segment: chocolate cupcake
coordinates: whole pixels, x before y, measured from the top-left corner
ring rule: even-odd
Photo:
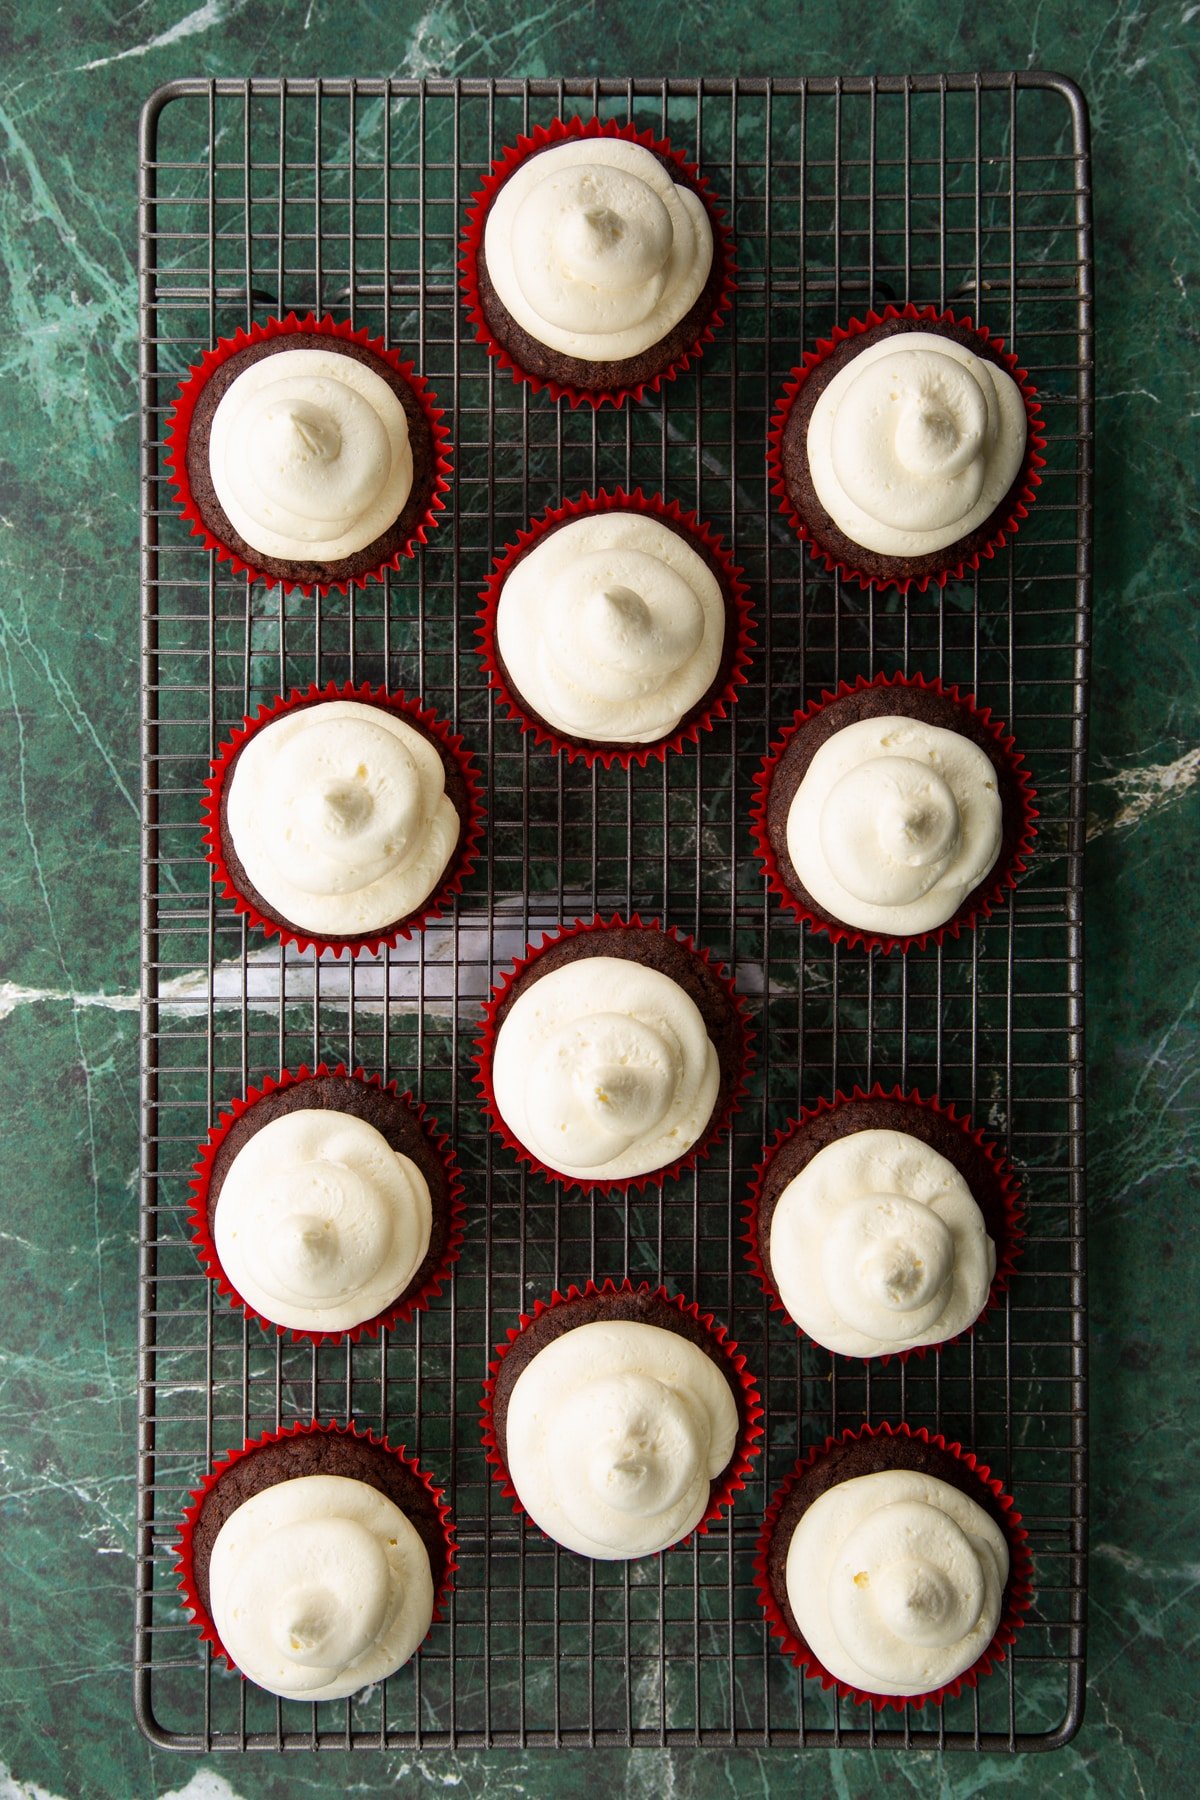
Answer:
[[[1017,530],[1035,496],[1045,441],[1035,391],[1003,343],[967,318],[907,305],[840,327],[795,369],[773,416],[769,457],[781,509],[827,568],[864,585],[926,588],[977,567]]]
[[[745,585],[718,537],[675,504],[618,489],[589,496],[543,515],[498,561],[482,597],[481,654],[492,685],[522,729],[573,759],[626,766],[681,749],[725,714],[745,676],[751,642]]]
[[[441,509],[448,486],[447,436],[435,400],[409,361],[349,323],[290,314],[222,340],[191,372],[175,408],[167,438],[167,458],[184,515],[218,557],[252,578],[309,592],[364,584],[412,555]]]
[[[1023,1238],[1015,1177],[993,1145],[942,1102],[877,1086],[818,1104],[780,1132],[758,1170],[746,1213],[750,1259],[771,1299],[814,1343],[846,1356],[887,1359],[952,1341],[977,1324],[1009,1281]]]
[[[751,1036],[741,1001],[723,971],[685,937],[634,917],[578,923],[530,950],[491,994],[477,1051],[478,1081],[492,1126],[517,1156],[547,1176],[587,1190],[608,1192],[660,1182],[707,1155],[737,1109],[745,1081]]]
[[[475,765],[460,739],[418,702],[379,687],[328,684],[264,706],[223,745],[205,787],[205,843],[215,879],[253,925],[305,948],[373,952],[420,927],[447,906],[471,868],[482,819]]]
[[[680,372],[702,348],[729,305],[733,268],[727,231],[699,173],[661,141],[631,125],[576,118],[536,129],[497,161],[469,210],[460,266],[469,315],[479,339],[514,375],[573,403],[621,404]]]
[[[1032,1597],[1032,1565],[1019,1513],[989,1469],[960,1446],[907,1426],[883,1424],[829,1439],[800,1461],[774,1498],[765,1519],[754,1567],[759,1598],[773,1635],[805,1675],[875,1708],[935,1705],[976,1683],[1004,1658]]]
[[[757,777],[752,827],[769,885],[795,915],[838,940],[887,951],[940,942],[988,916],[1022,871],[1034,838],[1035,798],[1022,758],[992,714],[952,688],[921,676],[861,677],[799,713],[772,747]]]
[[[514,1504],[555,1542],[596,1560],[623,1560],[659,1553],[712,1523],[743,1486],[761,1434],[759,1396],[736,1346],[713,1320],[665,1289],[607,1283],[555,1294],[509,1331],[485,1382],[483,1436],[495,1477]]]
[[[392,1674],[412,1657],[442,1609],[455,1565],[453,1523],[440,1491],[417,1463],[372,1434],[348,1426],[311,1424],[268,1435],[217,1462],[184,1515],[177,1566],[186,1607],[214,1652],[256,1684],[281,1697],[310,1701],[345,1697]]]
[[[192,1185],[192,1236],[206,1270],[232,1302],[265,1326],[316,1342],[331,1338],[373,1336],[424,1309],[437,1295],[461,1249],[463,1225],[462,1182],[452,1150],[423,1106],[377,1077],[320,1064],[315,1071],[285,1072],[235,1103],[208,1135]]]

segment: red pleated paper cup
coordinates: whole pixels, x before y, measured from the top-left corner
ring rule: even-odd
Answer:
[[[200,1149],[191,1185],[190,1221],[193,1241],[203,1268],[232,1308],[279,1336],[316,1344],[376,1339],[381,1332],[407,1323],[439,1297],[461,1252],[465,1220],[464,1185],[453,1147],[425,1106],[409,1092],[401,1093],[397,1083],[340,1063],[333,1067],[321,1062],[313,1070],[303,1065],[251,1088],[222,1113]],[[324,1086],[325,1098],[303,1102],[334,1113],[344,1109],[359,1118],[374,1110],[376,1130],[388,1121],[380,1117],[379,1103],[390,1098],[405,1126],[406,1154],[416,1163],[433,1197],[433,1182],[441,1192],[434,1206],[430,1250],[400,1295],[378,1314],[351,1327],[327,1331],[289,1327],[264,1315],[243,1298],[224,1270],[214,1238],[210,1200],[214,1179],[222,1178],[233,1158],[221,1155],[232,1133],[244,1143],[258,1125],[284,1113],[276,1097],[288,1093],[294,1102],[300,1090],[318,1091]],[[331,1082],[339,1083],[339,1106],[330,1106],[328,1089]],[[352,1087],[361,1090],[360,1100],[345,1091]]]
[[[922,675],[882,674],[841,683],[836,692],[824,691],[820,700],[800,709],[769,750],[756,775],[750,820],[753,839],[768,887],[795,918],[840,944],[885,953],[923,950],[974,929],[1002,905],[1024,871],[1036,837],[1036,793],[1023,757],[1004,724],[958,689]],[[998,859],[986,877],[968,895],[952,917],[939,926],[905,937],[850,925],[821,910],[804,889],[787,852],[786,813],[814,750],[844,724],[884,714],[905,716],[960,733],[984,751],[995,769],[1002,807],[1003,833]],[[816,722],[819,728],[806,742],[799,735]]]
[[[919,309],[910,303],[900,308],[891,305],[839,326],[793,369],[774,410],[768,436],[768,467],[779,508],[815,559],[829,572],[863,588],[926,591],[931,584],[939,588],[976,570],[1017,533],[1035,499],[1045,461],[1045,429],[1036,390],[1004,342],[967,316],[929,306]],[[940,551],[908,559],[889,559],[913,567],[889,572],[886,568],[864,569],[860,560],[875,558],[882,564],[890,560],[881,552],[873,553],[844,536],[829,518],[814,524],[802,516],[786,475],[789,458],[802,452],[792,433],[807,432],[807,417],[823,379],[814,386],[814,376],[841,347],[896,321],[910,321],[967,335],[960,338],[983,359],[1002,368],[1015,381],[1024,401],[1027,430],[1025,453],[1016,479],[995,511],[975,532]]]
[[[1033,1599],[1033,1564],[1026,1532],[1013,1500],[976,1455],[922,1428],[886,1423],[833,1435],[800,1460],[772,1499],[758,1541],[754,1567],[758,1598],[772,1637],[803,1675],[846,1698],[879,1710],[937,1705],[973,1687],[1004,1661]],[[940,1688],[910,1695],[883,1695],[858,1688],[830,1674],[808,1646],[787,1600],[785,1583],[773,1553],[777,1532],[783,1561],[799,1516],[806,1509],[802,1485],[814,1471],[824,1487],[835,1485],[827,1459],[834,1457],[849,1464],[846,1480],[862,1469],[860,1445],[871,1444],[875,1454],[864,1459],[879,1469],[914,1467],[947,1482],[978,1502],[1004,1533],[1011,1559],[999,1624],[988,1646],[971,1667]]]
[[[708,1508],[693,1530],[667,1549],[677,1549],[712,1530],[746,1485],[748,1473],[761,1448],[763,1409],[755,1378],[747,1368],[745,1356],[723,1326],[684,1297],[648,1283],[634,1285],[627,1279],[616,1285],[610,1278],[599,1285],[589,1280],[582,1288],[572,1283],[563,1293],[555,1289],[548,1300],[538,1300],[495,1348],[481,1400],[482,1437],[493,1478],[519,1518],[530,1518],[509,1473],[502,1446],[508,1401],[507,1382],[501,1381],[501,1371],[518,1345],[518,1362],[524,1361],[523,1350],[546,1330],[538,1324],[549,1313],[555,1314],[555,1331],[545,1333],[547,1342],[573,1327],[604,1320],[642,1322],[679,1332],[706,1351],[722,1368],[737,1402],[740,1429],[729,1466],[712,1483]]]
[[[640,132],[635,125],[575,117],[536,127],[503,153],[469,203],[460,249],[460,285],[476,338],[512,377],[571,405],[618,406],[658,392],[663,382],[677,378],[702,352],[729,314],[736,283],[732,240],[724,216],[700,170],[648,130]],[[531,340],[524,351],[514,339],[525,335],[492,292],[483,250],[487,215],[499,190],[529,157],[564,143],[592,139],[619,139],[641,146],[668,164],[673,181],[690,189],[702,201],[712,230],[713,266],[697,301],[674,330],[641,356],[605,364],[592,364],[564,356]],[[526,366],[533,350],[576,367],[557,378],[547,371]]]
[[[868,1091],[856,1086],[848,1094],[838,1090],[831,1101],[823,1098],[777,1131],[756,1169],[744,1212],[746,1256],[774,1310],[787,1317],[801,1335],[818,1344],[789,1314],[778,1290],[769,1261],[769,1233],[775,1205],[783,1189],[772,1176],[779,1156],[808,1135],[815,1140],[812,1154],[852,1132],[876,1129],[904,1132],[922,1140],[951,1162],[966,1181],[996,1248],[996,1270],[983,1307],[972,1322],[954,1335],[922,1346],[865,1357],[837,1351],[851,1361],[903,1362],[964,1339],[979,1327],[1008,1288],[1023,1249],[1025,1233],[1019,1179],[997,1146],[963,1114],[939,1098],[876,1083]]]
[[[474,759],[459,735],[419,700],[382,687],[329,682],[323,688],[316,684],[261,706],[253,717],[247,716],[222,745],[206,779],[202,810],[203,840],[214,883],[252,927],[304,951],[374,955],[421,930],[450,908],[473,868],[483,833],[482,785]],[[287,715],[331,701],[351,701],[395,715],[434,745],[442,761],[447,793],[461,821],[457,846],[433,890],[407,915],[368,932],[340,937],[325,935],[278,916],[256,889],[236,858],[224,824],[227,798],[237,757],[256,735]]]
[[[185,1609],[212,1652],[236,1673],[242,1673],[222,1643],[208,1608],[206,1575],[197,1569],[196,1535],[207,1500],[233,1468],[242,1467],[244,1482],[246,1461],[266,1453],[271,1456],[271,1477],[262,1482],[264,1488],[290,1478],[286,1470],[293,1455],[302,1457],[301,1474],[314,1474],[312,1444],[317,1441],[360,1446],[353,1452],[355,1466],[370,1470],[372,1456],[388,1459],[382,1473],[411,1494],[413,1510],[401,1507],[419,1532],[429,1557],[435,1597],[430,1628],[443,1616],[457,1566],[455,1524],[442,1487],[403,1447],[393,1447],[385,1438],[353,1423],[319,1423],[314,1421],[263,1434],[222,1456],[191,1495],[180,1525],[175,1568]],[[345,1473],[345,1461],[330,1472]],[[339,1462],[343,1455],[340,1448],[334,1453]]]
[[[747,585],[721,540],[699,517],[657,494],[647,497],[639,488],[631,493],[618,488],[610,492],[603,490],[549,510],[523,531],[496,562],[481,596],[479,639],[481,659],[490,685],[506,712],[535,743],[591,766],[643,766],[696,744],[702,731],[711,731],[716,721],[726,718],[745,679],[754,643]],[[725,609],[725,642],[720,666],[708,689],[669,735],[650,743],[603,742],[567,736],[535,712],[519,691],[501,656],[496,631],[501,594],[513,570],[558,530],[582,518],[615,513],[639,514],[672,529],[700,557],[721,586]]]
[[[537,946],[531,945],[485,1001],[481,1035],[476,1042],[476,1079],[490,1127],[522,1164],[549,1180],[588,1194],[632,1193],[663,1184],[706,1159],[740,1110],[750,1066],[753,1035],[743,1000],[720,963],[678,930],[634,916],[595,917],[545,935]],[[582,956],[618,956],[656,968],[681,985],[685,981],[696,988],[701,998],[696,1001],[721,1064],[721,1083],[713,1112],[701,1136],[681,1157],[657,1169],[629,1177],[591,1178],[569,1175],[548,1165],[514,1135],[497,1102],[493,1076],[495,1041],[515,995],[529,984],[530,972],[541,967],[539,975]]]
[[[175,498],[195,537],[233,572],[288,592],[347,592],[396,570],[424,544],[445,507],[451,469],[449,435],[434,393],[412,363],[367,330],[327,316],[290,314],[256,323],[219,342],[189,371],[169,420],[164,453]],[[226,386],[255,359],[278,351],[261,347],[308,348],[312,345],[291,342],[300,336],[319,337],[338,352],[375,367],[404,407],[413,451],[414,478],[412,491],[398,519],[370,544],[333,564],[266,557],[243,539],[225,515],[215,494],[205,494],[206,444],[211,415]]]

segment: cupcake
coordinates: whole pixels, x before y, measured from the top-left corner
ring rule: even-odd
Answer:
[[[1032,1597],[1032,1564],[1014,1503],[975,1456],[925,1431],[884,1424],[830,1438],[798,1463],[768,1508],[754,1566],[759,1597],[773,1636],[805,1675],[877,1710],[940,1702],[975,1684],[1005,1657]]]
[[[482,597],[481,652],[491,685],[522,729],[573,759],[628,766],[680,749],[724,715],[744,680],[751,642],[745,585],[718,537],[675,504],[618,489],[545,513],[498,561]]]
[[[215,1652],[251,1681],[282,1698],[309,1701],[343,1698],[391,1675],[412,1657],[442,1609],[456,1564],[452,1518],[439,1490],[411,1457],[353,1426],[311,1424],[265,1436],[218,1461],[184,1515],[177,1567],[186,1608]]]
[[[373,952],[420,927],[445,909],[470,871],[481,830],[478,777],[461,739],[416,701],[378,687],[328,684],[278,699],[239,727],[222,747],[206,783],[205,844],[215,880],[252,924],[300,947]]]
[[[169,425],[166,454],[176,495],[194,531],[235,573],[307,592],[364,585],[414,554],[442,507],[448,486],[447,434],[431,391],[400,354],[347,322],[287,315],[221,340],[188,375]]]
[[[460,263],[469,316],[481,343],[517,378],[577,405],[637,399],[683,369],[709,339],[730,304],[733,263],[727,231],[702,177],[664,142],[630,125],[575,118],[536,129],[496,162],[469,210]]]
[[[1016,1180],[996,1149],[949,1105],[878,1086],[820,1103],[780,1132],[758,1169],[746,1214],[750,1260],[772,1301],[814,1342],[833,1352],[863,1358],[901,1356],[955,1339],[977,1323],[1008,1283],[1022,1239]]]
[[[1034,792],[1013,740],[974,700],[923,676],[881,675],[869,682],[862,677],[797,714],[770,751],[757,776],[752,828],[769,886],[794,914],[835,939],[887,951],[941,942],[989,915],[1022,871],[1034,837]]]
[[[251,1090],[214,1126],[195,1166],[191,1221],[201,1262],[232,1303],[265,1326],[319,1343],[326,1338],[372,1336],[426,1308],[438,1293],[462,1247],[462,1182],[452,1150],[422,1106],[379,1077],[321,1064],[311,1074],[305,1067]]]
[[[1035,391],[1004,344],[967,318],[909,305],[839,327],[795,368],[772,418],[769,459],[781,510],[829,570],[868,586],[924,589],[974,569],[1014,534],[1036,495],[1045,442]]]
[[[554,1294],[511,1330],[490,1368],[482,1403],[488,1460],[505,1494],[555,1543],[594,1560],[625,1560],[656,1554],[711,1526],[744,1485],[761,1433],[759,1396],[737,1347],[711,1318],[664,1289],[608,1283]]]
[[[477,1052],[478,1081],[492,1127],[519,1157],[547,1176],[588,1191],[607,1192],[660,1183],[707,1154],[737,1110],[744,1085],[751,1036],[740,999],[720,967],[677,932],[634,918],[578,922],[530,951],[491,993]]]

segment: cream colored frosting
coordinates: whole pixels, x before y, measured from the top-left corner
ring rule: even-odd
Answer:
[[[521,1372],[510,1395],[505,1430],[505,1462],[522,1505],[537,1525],[559,1544],[593,1559],[618,1560],[656,1553],[687,1536],[709,1509],[711,1485],[732,1460],[738,1432],[738,1410],[728,1381],[704,1351],[674,1330],[635,1321],[595,1320],[569,1330],[537,1352]]]
[[[414,1525],[390,1499],[365,1482],[338,1476],[310,1475],[283,1481],[256,1492],[230,1515],[215,1539],[209,1569],[211,1615],[220,1640],[239,1669],[259,1685],[280,1696],[312,1701],[345,1697],[392,1673],[410,1659],[430,1628],[435,1595],[428,1554]]]
[[[405,409],[387,382],[373,368],[337,351],[312,348],[280,351],[252,362],[233,380],[217,405],[210,432],[209,459],[213,488],[229,520],[247,544],[264,556],[298,561],[334,562],[355,554],[386,532],[404,510],[413,486],[413,461]]]
[[[411,915],[438,886],[459,840],[459,817],[445,790],[445,771],[436,746],[396,711],[355,701],[326,700],[284,713],[249,738],[237,756],[227,795],[227,828],[251,883],[280,917],[305,930],[333,937],[365,934]]]
[[[331,1110],[303,1109],[276,1117],[250,1136],[229,1165],[215,1207],[214,1240],[223,1270],[240,1297],[271,1322],[300,1330],[339,1331],[373,1319],[402,1293],[428,1253],[432,1219],[429,1186],[411,1159],[393,1150],[381,1133],[364,1119]]]
[[[506,579],[499,599],[496,628],[500,654],[517,694],[545,721],[568,736],[604,742],[645,744],[669,735],[707,692],[720,666],[724,642],[725,607],[720,582],[686,539],[659,520],[634,512],[611,512],[578,518],[550,533],[516,564]]]
[[[524,159],[499,190],[488,211],[484,234],[486,265],[499,299],[513,319],[541,343],[576,359],[606,363],[636,356],[661,340],[686,316],[704,288],[713,258],[712,230],[704,205],[690,187],[677,183],[648,149],[620,138],[570,140]]]
[[[497,1108],[512,1134],[554,1172],[590,1179],[624,1179],[662,1168],[684,1156],[705,1132],[721,1081],[718,1058],[696,1004],[669,976],[628,959],[582,954],[529,985],[516,998],[500,1025],[494,1044],[492,1076]]]
[[[919,934],[949,921],[998,861],[1004,823],[995,769],[983,750],[961,734],[897,714],[861,719],[838,730],[818,748],[791,802],[786,827],[787,849],[801,882],[819,906],[845,925],[901,936]]]
[[[827,1490],[803,1513],[793,1535],[786,1560],[786,1590],[791,1609],[809,1648],[833,1676],[867,1693],[916,1696],[944,1686],[973,1665],[991,1642],[999,1623],[1010,1560],[1005,1535],[979,1504],[943,1481],[918,1473],[890,1468],[852,1479]]]
[[[877,553],[906,558],[939,551],[982,526],[1007,494],[1024,460],[1028,421],[1020,388],[1005,370],[937,332],[898,334],[869,344],[840,369],[817,399],[807,430],[807,457],[816,494],[838,527],[854,542]]]
[[[819,1151],[782,1190],[770,1222],[770,1266],[775,1285],[789,1315],[816,1343],[846,1355],[870,1357],[940,1342],[964,1330],[983,1310],[995,1271],[996,1254],[981,1213],[965,1181],[952,1163],[919,1139],[898,1131],[869,1129],[839,1137]]]

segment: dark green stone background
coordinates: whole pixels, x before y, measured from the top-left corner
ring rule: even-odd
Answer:
[[[658,6],[529,0],[529,13],[480,0],[388,5],[382,0],[73,1],[0,7],[0,250],[5,268],[0,363],[0,726],[4,744],[0,794],[0,1090],[4,1121],[0,1267],[0,1800],[87,1795],[201,1799],[371,1791],[565,1796],[591,1780],[624,1799],[807,1794],[1182,1794],[1195,1790],[1196,1505],[1187,1381],[1195,1360],[1190,1123],[1196,1099],[1197,725],[1195,422],[1200,413],[1196,4],[1021,0],[996,8],[917,0],[894,6]],[[1099,311],[1097,585],[1088,919],[1093,1487],[1089,1704],[1082,1736],[1056,1758],[1022,1760],[737,1752],[542,1754],[185,1761],[149,1751],[133,1727],[129,1675],[134,1498],[137,1114],[137,444],[134,170],[136,112],[152,87],[176,75],[816,73],[1026,67],[1060,69],[1085,86],[1094,123]]]

